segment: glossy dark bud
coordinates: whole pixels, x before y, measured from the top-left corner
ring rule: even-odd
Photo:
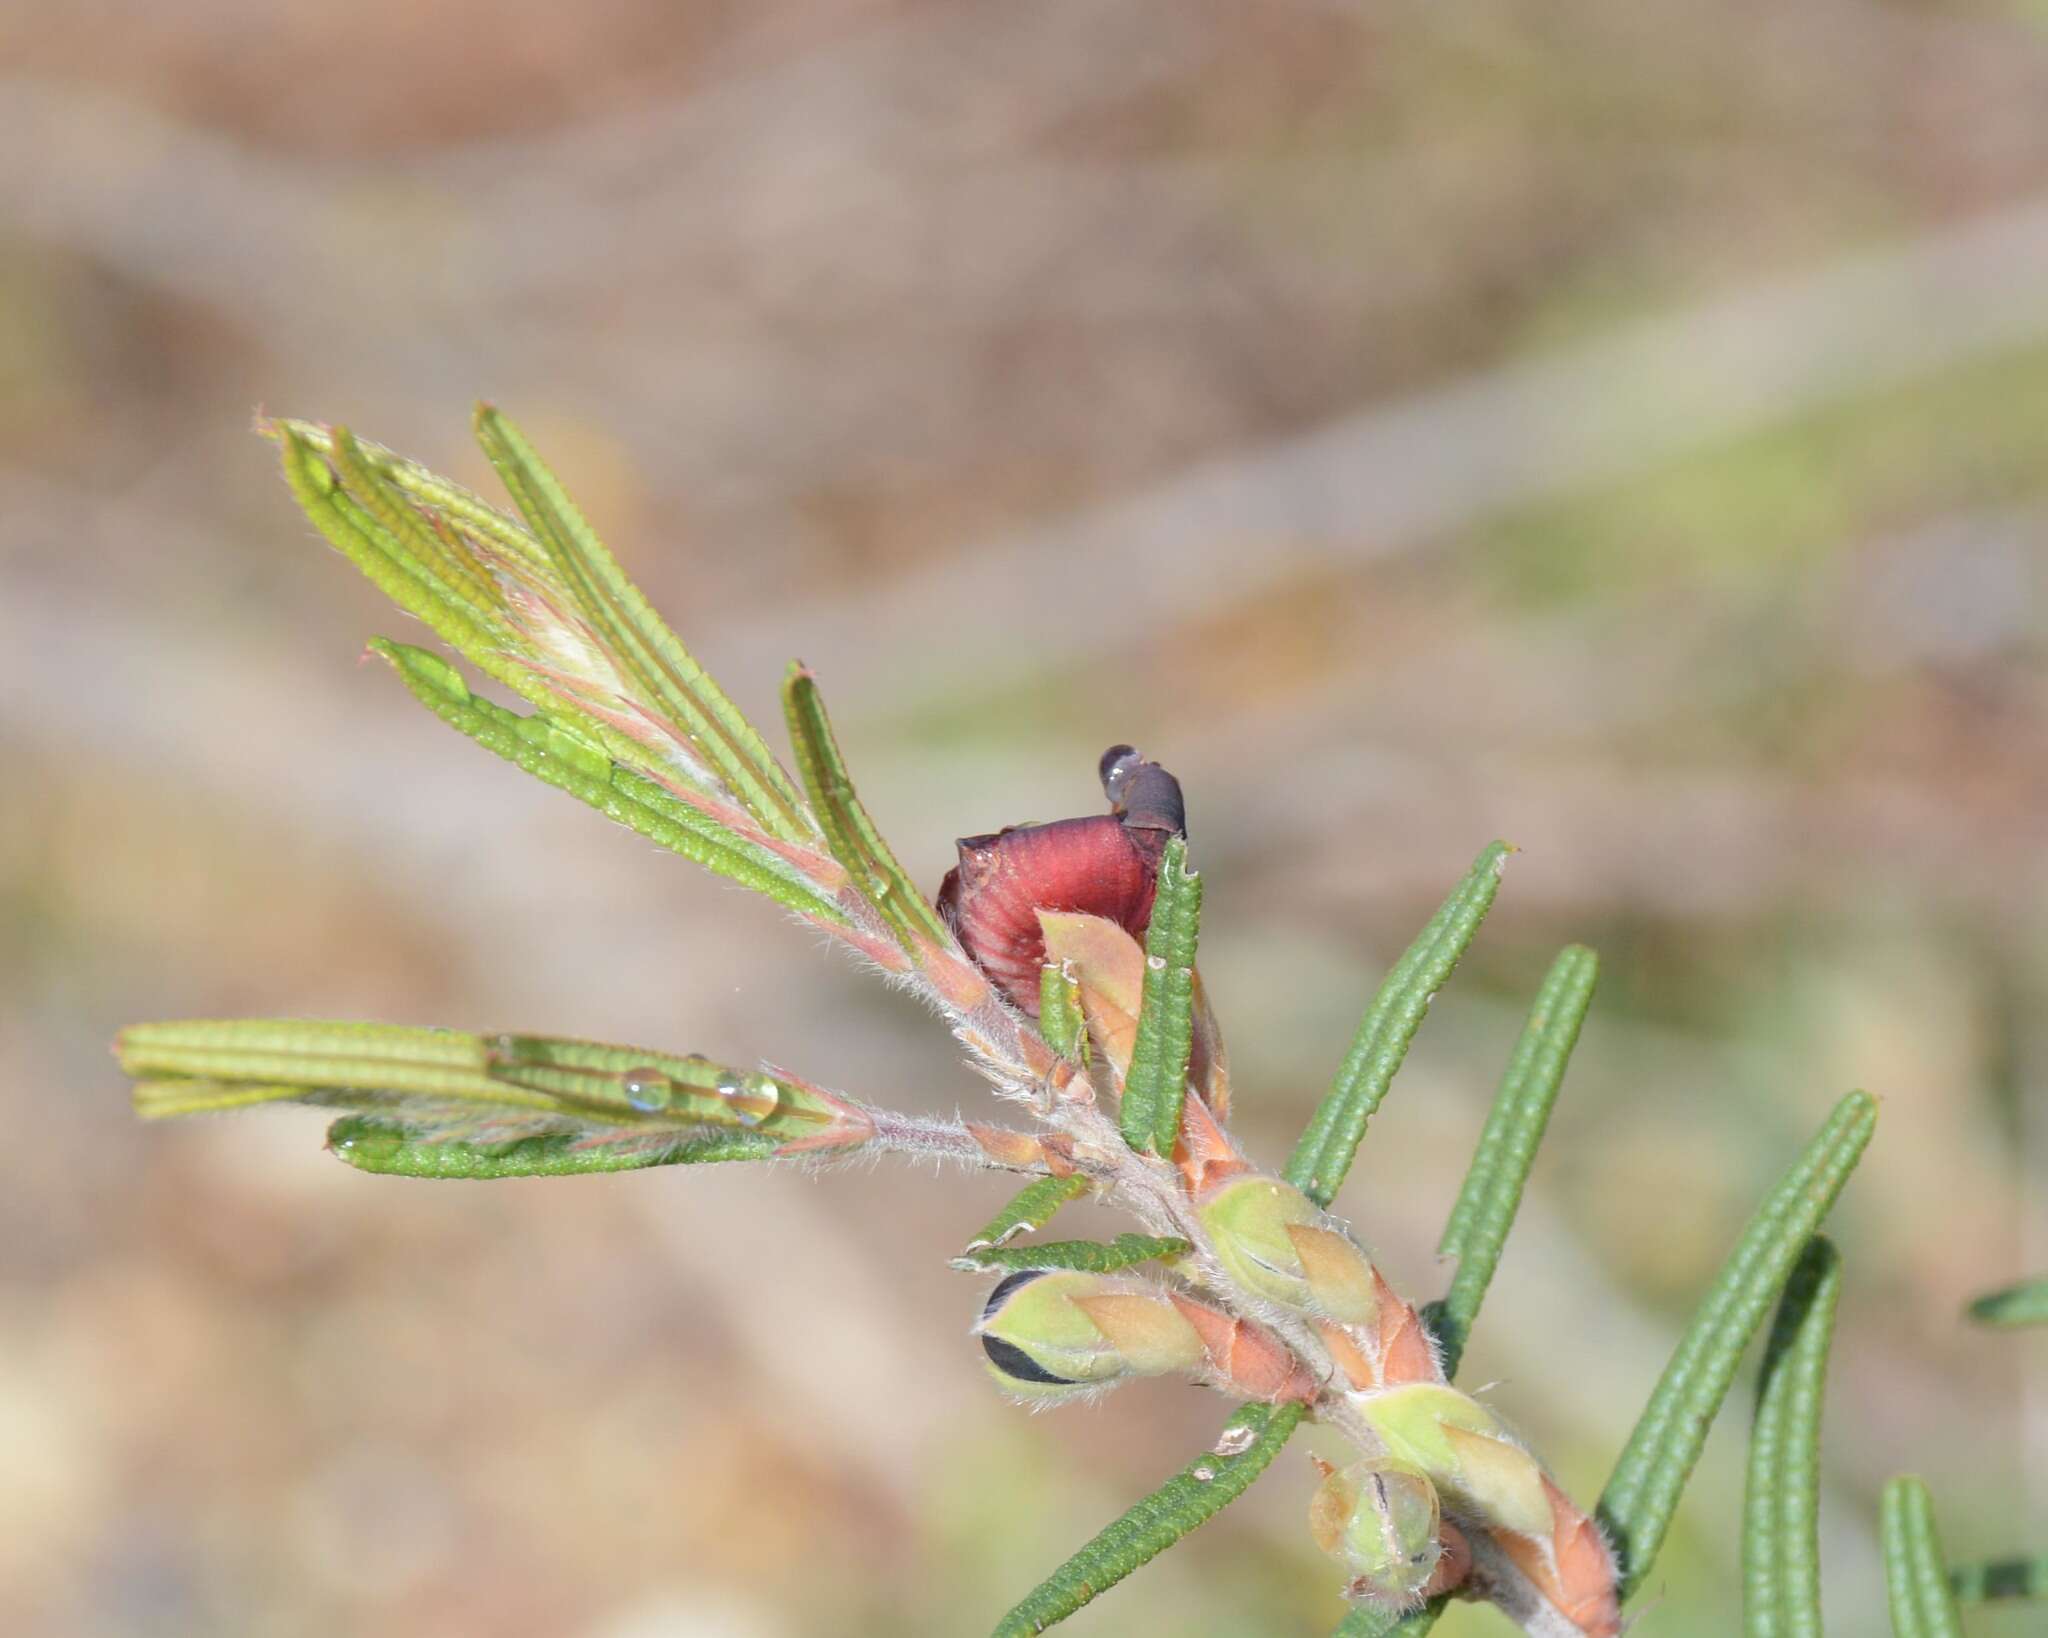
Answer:
[[[1186,833],[1184,796],[1179,781],[1169,772],[1129,746],[1113,746],[1103,754],[1098,771],[1115,816],[1129,829],[1161,832],[1155,846],[1154,860],[1169,836]]]
[[[1038,916],[1040,909],[1102,915],[1140,938],[1149,924],[1159,861],[1168,838],[1184,831],[1184,803],[1177,779],[1126,745],[1105,751],[1099,767],[1112,813],[1017,827],[958,841],[959,863],[944,879],[936,905],[969,956],[1015,1006],[1036,1017],[1045,947]]]

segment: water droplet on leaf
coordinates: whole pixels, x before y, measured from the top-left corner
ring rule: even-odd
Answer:
[[[1256,1438],[1256,1431],[1249,1427],[1226,1429],[1213,1448],[1216,1455],[1229,1457],[1239,1455],[1250,1448]]]
[[[619,1078],[623,1094],[630,1107],[643,1112],[658,1112],[667,1108],[671,1101],[673,1088],[670,1078],[658,1068],[642,1067],[623,1072]]]
[[[741,1121],[748,1126],[757,1125],[777,1112],[781,1099],[781,1088],[770,1076],[757,1073],[746,1077],[744,1082],[745,1100],[738,1106]]]
[[[744,1126],[756,1126],[777,1112],[781,1098],[781,1088],[771,1077],[757,1072],[743,1076],[729,1071],[721,1075],[714,1088],[716,1095],[725,1102],[735,1118]]]

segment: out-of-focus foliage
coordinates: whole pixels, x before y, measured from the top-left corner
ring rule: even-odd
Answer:
[[[2040,1541],[2039,1334],[1966,1327],[1962,1300],[2044,1265],[2042,1083],[2048,1076],[2048,677],[2043,660],[2048,318],[2048,38],[2031,6],[1515,7],[685,6],[42,8],[6,18],[0,232],[0,1109],[42,1111],[42,1142],[0,1174],[0,1630],[64,1633],[949,1634],[1214,1434],[1214,1406],[1164,1387],[1023,1425],[986,1397],[945,1248],[1002,1204],[991,1182],[668,1174],[448,1193],[333,1166],[288,1114],[184,1131],[134,1131],[104,1044],[127,1017],[293,1012],[683,1040],[736,1064],[772,1050],[948,1111],[971,1095],[934,1033],[752,903],[446,739],[351,651],[380,608],[314,547],[244,427],[252,405],[322,405],[481,486],[458,429],[475,392],[514,402],[612,540],[758,722],[791,650],[830,679],[838,734],[909,874],[933,888],[956,836],[1093,802],[1093,753],[1118,740],[1172,756],[1205,864],[1204,977],[1229,1015],[1242,1122],[1273,1153],[1306,1118],[1372,984],[1476,847],[1503,833],[1525,853],[1337,1203],[1417,1295],[1527,997],[1565,940],[1602,951],[1602,992],[1460,1379],[1512,1378],[1529,1434],[1588,1495],[1750,1206],[1845,1084],[1879,1092],[1886,1128],[1831,1228],[1851,1267],[1836,1325],[1820,1518],[1830,1622],[1882,1631],[1878,1488],[1901,1465],[1925,1476],[1959,1564]],[[1147,1619],[1195,1635],[1336,1622],[1286,1462],[1149,1576]],[[1734,1630],[1742,1439],[1713,1440],[1655,1571],[1660,1635]],[[1971,1610],[1972,1633],[2023,1633],[2039,1607]],[[714,1238],[774,1274],[727,1277],[700,1249]],[[1114,1601],[1066,1630],[1119,1631]]]

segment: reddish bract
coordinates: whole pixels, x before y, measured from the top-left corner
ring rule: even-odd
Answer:
[[[1149,924],[1160,857],[1170,836],[1185,832],[1181,788],[1171,774],[1124,745],[1105,752],[1100,765],[1104,788],[1114,807],[1110,814],[1016,827],[958,840],[959,862],[943,881],[936,905],[969,956],[1012,1003],[1033,1017],[1037,1016],[1044,941],[1037,913],[1041,908],[1105,916],[1140,938]]]

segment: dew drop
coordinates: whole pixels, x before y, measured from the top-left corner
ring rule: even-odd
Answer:
[[[1214,1454],[1227,1457],[1240,1455],[1255,1442],[1256,1435],[1255,1430],[1249,1427],[1227,1429],[1214,1445]]]
[[[744,1083],[745,1099],[738,1105],[739,1117],[743,1123],[750,1126],[757,1125],[777,1112],[781,1098],[781,1088],[770,1076],[757,1073],[746,1077]]]
[[[1194,1468],[1191,1475],[1197,1482],[1206,1483],[1212,1481],[1215,1475],[1214,1468],[1205,1463]]]
[[[770,1077],[756,1072],[743,1076],[729,1071],[721,1074],[713,1090],[743,1126],[756,1126],[777,1112],[781,1096],[780,1086]]]
[[[656,1112],[666,1109],[671,1101],[673,1089],[671,1079],[658,1068],[643,1067],[627,1070],[620,1075],[620,1084],[626,1101],[632,1107],[643,1112]]]

